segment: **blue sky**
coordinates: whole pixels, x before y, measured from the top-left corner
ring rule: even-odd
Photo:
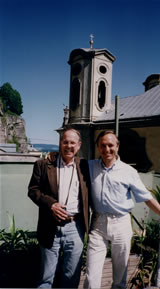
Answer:
[[[89,48],[89,36],[92,32],[94,36],[94,43],[93,48],[105,48],[111,52],[116,58],[113,67],[112,92],[113,97],[117,94],[121,97],[140,94],[144,92],[144,88],[143,83],[150,74],[160,73],[160,0],[42,0],[0,0],[0,86],[7,82],[11,84],[14,89],[18,90],[22,98],[24,112],[22,115],[26,122],[26,134],[32,143],[47,143],[58,144],[58,135],[55,130],[61,126],[63,121],[63,109],[69,102],[69,93],[70,67],[68,61],[70,53],[73,49],[80,48]]]

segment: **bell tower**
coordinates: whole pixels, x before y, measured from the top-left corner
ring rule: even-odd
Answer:
[[[93,49],[93,35],[90,35],[91,38],[90,43],[90,49],[76,49],[71,52],[68,63],[69,63],[71,67],[70,74],[70,85],[69,108],[69,124],[80,124],[91,123],[97,120],[105,111],[110,109],[111,103],[112,76],[112,65],[115,60],[115,58],[110,52],[105,49]]]

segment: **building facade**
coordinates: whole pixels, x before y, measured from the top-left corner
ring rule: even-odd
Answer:
[[[116,106],[115,101],[112,97],[111,93],[112,89],[112,69],[115,58],[107,49],[91,49],[76,49],[72,51],[69,57],[70,73],[70,92],[67,122],[64,121],[63,126],[71,126],[81,131],[83,146],[82,144],[81,154],[88,159],[90,159],[98,157],[97,149],[95,143],[96,138],[101,130],[115,130],[117,120],[118,120],[120,147],[119,153],[122,160],[132,165],[140,172],[146,173],[153,171],[156,175],[160,173],[160,88],[160,75],[154,74],[149,76],[144,82],[145,90],[143,94],[121,98],[119,99],[118,108],[118,114],[116,117]]]

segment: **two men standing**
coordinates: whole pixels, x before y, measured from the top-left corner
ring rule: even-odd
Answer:
[[[143,184],[140,179],[136,170],[121,161],[118,156],[119,142],[115,134],[111,131],[105,131],[99,134],[97,139],[97,143],[100,159],[89,161],[89,171],[87,161],[78,159],[74,156],[80,148],[81,143],[79,133],[72,129],[68,129],[63,132],[60,141],[60,154],[55,154],[50,157],[50,161],[46,160],[40,160],[35,164],[33,174],[29,186],[29,196],[39,207],[38,238],[41,246],[42,258],[42,275],[39,287],[52,287],[58,261],[58,257],[61,249],[64,258],[60,288],[77,288],[80,276],[81,257],[83,246],[84,231],[88,232],[88,195],[91,183],[91,190],[92,218],[89,233],[89,238],[87,256],[87,272],[84,287],[92,289],[101,287],[101,278],[104,261],[107,251],[108,241],[111,241],[113,273],[113,278],[112,289],[126,289],[127,266],[130,250],[132,231],[130,217],[130,213],[134,205],[131,195],[133,193],[136,202],[145,202],[153,210],[160,215],[160,206]]]

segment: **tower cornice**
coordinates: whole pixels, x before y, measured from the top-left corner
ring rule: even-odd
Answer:
[[[110,52],[106,49],[101,49],[85,48],[77,48],[79,49],[75,49],[71,51],[69,58],[68,63],[71,64],[73,60],[76,56],[81,56],[86,59],[88,58],[90,59],[95,57],[95,56],[103,54],[109,59],[113,62],[116,60],[116,57]]]

